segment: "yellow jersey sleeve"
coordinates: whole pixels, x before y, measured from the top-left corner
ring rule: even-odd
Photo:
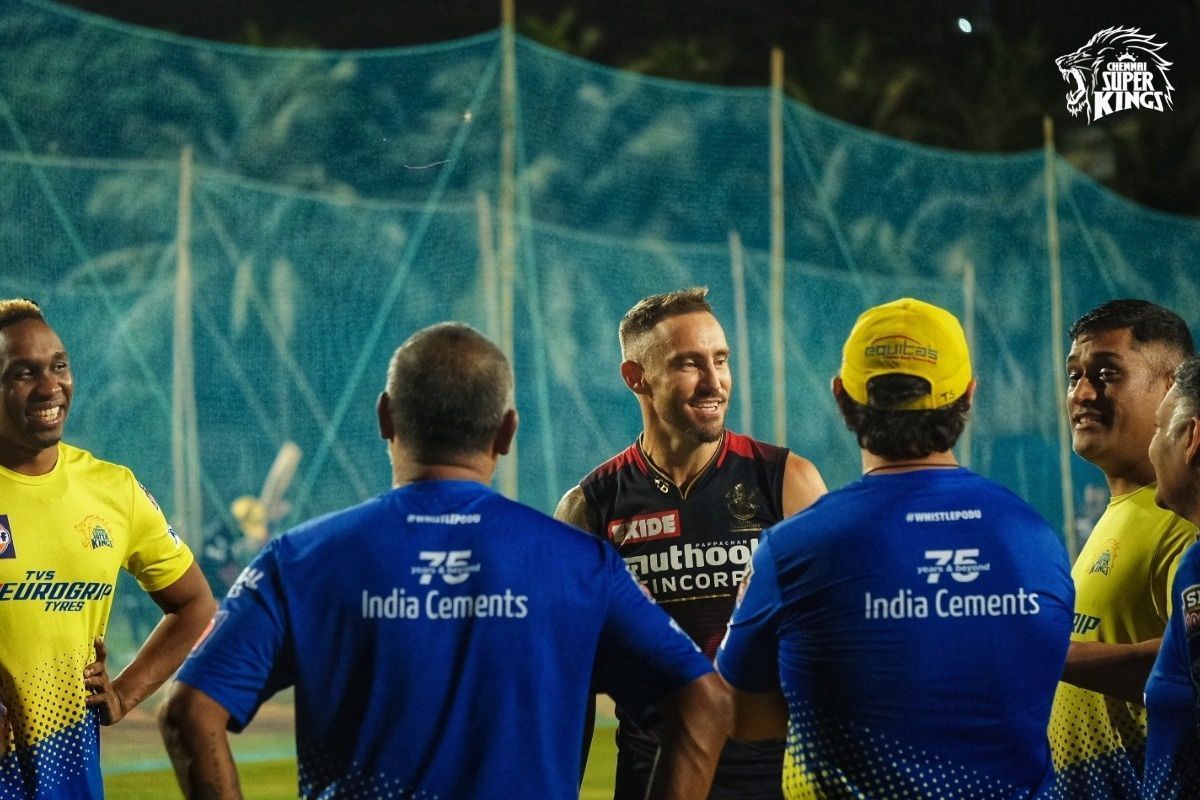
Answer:
[[[140,586],[147,592],[154,592],[165,588],[178,580],[193,562],[192,553],[169,524],[149,490],[133,479],[128,548],[123,567],[136,578]]]

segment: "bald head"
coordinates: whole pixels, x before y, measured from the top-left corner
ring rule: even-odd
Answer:
[[[460,323],[440,323],[417,332],[396,350],[390,362],[386,389],[396,437],[420,462],[439,463],[455,457],[489,452],[507,411],[512,407],[513,376],[506,358],[495,345],[468,325]]]

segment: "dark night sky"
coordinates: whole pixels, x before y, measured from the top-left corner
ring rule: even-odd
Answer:
[[[895,69],[897,64],[911,64],[936,78],[916,101],[914,113],[923,119],[952,120],[954,104],[975,103],[986,121],[988,97],[980,90],[981,70],[991,70],[995,58],[992,37],[1014,45],[1036,32],[1044,44],[1043,67],[1022,72],[1016,92],[1035,98],[1054,118],[1061,134],[1060,149],[1070,154],[1072,135],[1095,134],[1079,119],[1067,117],[1064,98],[1068,89],[1054,65],[1053,57],[1073,52],[1099,30],[1113,26],[1137,27],[1165,42],[1177,99],[1172,114],[1140,114],[1135,138],[1119,143],[1118,127],[1129,115],[1118,115],[1091,125],[1115,142],[1116,173],[1096,176],[1138,202],[1179,213],[1200,214],[1200,0],[865,0],[615,0],[566,3],[549,0],[516,0],[519,25],[532,17],[551,23],[569,7],[576,13],[571,35],[577,41],[583,28],[595,27],[601,35],[586,57],[615,66],[626,66],[666,39],[699,40],[702,49],[724,48],[724,59],[709,79],[729,85],[767,85],[770,47],[784,47],[789,78],[809,87],[823,80],[805,64],[821,32],[833,30],[850,44],[862,33],[871,36],[878,70]],[[71,5],[126,21],[200,38],[257,44],[348,49],[393,47],[444,41],[496,29],[500,15],[499,2],[465,2],[461,0],[289,0],[70,0]],[[1014,150],[1041,146],[1041,119],[1022,120],[1016,135],[966,144],[943,132],[941,139],[913,139],[938,146]],[[857,124],[868,124],[839,107],[838,89],[810,95],[815,108]],[[965,36],[956,26],[959,16],[973,21],[975,33]]]
[[[831,21],[843,30],[874,30],[883,46],[898,52],[941,51],[949,55],[971,44],[954,24],[960,15],[979,22],[990,19],[1005,35],[1018,35],[1039,27],[1053,50],[1066,52],[1077,47],[1100,28],[1116,25],[1140,27],[1168,40],[1175,60],[1194,55],[1200,6],[1197,0],[1150,0],[1146,2],[1014,0],[875,0],[853,3],[842,0],[614,0],[572,3],[550,0],[517,0],[517,17],[531,15],[553,20],[567,5],[576,9],[581,24],[595,24],[606,34],[595,58],[612,63],[643,49],[646,43],[669,35],[727,34],[737,42],[748,63],[762,62],[769,47],[778,43],[793,52],[801,51],[818,23]],[[230,41],[242,41],[249,24],[255,24],[268,42],[295,32],[321,47],[340,49],[387,47],[446,40],[494,29],[499,21],[499,3],[456,0],[346,0],[337,4],[321,0],[205,0],[71,0],[70,4],[130,22],[172,30],[190,36]]]

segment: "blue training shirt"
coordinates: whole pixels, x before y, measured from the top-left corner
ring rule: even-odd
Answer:
[[[609,693],[626,708],[647,709],[660,697],[712,670],[693,643],[644,594],[615,550],[605,543],[470,481],[428,481],[410,484],[350,509],[312,521],[272,542],[243,573],[222,604],[212,630],[184,664],[178,679],[206,693],[231,713],[231,730],[244,728],[267,697],[294,684],[300,797],[467,799],[577,797],[583,720],[590,690]]]
[[[1074,599],[1067,555],[1056,534],[1034,510],[1006,489],[960,467],[871,475],[821,498],[811,508],[767,531],[753,559],[751,576],[716,661],[721,672],[735,687],[748,692],[783,692],[790,718],[783,789],[787,797],[973,800],[1025,798],[1054,787],[1047,731],[1051,703],[1066,658]]]
[[[1143,797],[1147,800],[1200,800],[1200,545],[1192,545],[1181,558],[1172,589],[1172,612],[1165,635],[1145,691],[1148,720],[1147,749],[1143,785]]]

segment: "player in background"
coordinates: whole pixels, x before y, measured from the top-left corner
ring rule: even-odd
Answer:
[[[1104,471],[1112,497],[1078,556],[1071,573],[1076,587],[1076,610],[1071,649],[1051,717],[1050,740],[1065,797],[1081,800],[1131,800],[1140,797],[1146,734],[1146,712],[1142,705],[1144,688],[1157,654],[1170,611],[1170,584],[1181,553],[1196,537],[1193,524],[1155,505],[1155,475],[1147,450],[1154,434],[1154,414],[1170,386],[1176,365],[1193,351],[1192,337],[1185,322],[1167,309],[1145,301],[1125,299],[1108,302],[1080,318],[1069,331],[1073,343],[1066,363],[1069,390],[1066,402],[1075,453]]]
[[[620,322],[621,376],[640,405],[644,429],[636,442],[592,472],[562,498],[555,516],[612,543],[662,608],[695,640],[709,659],[714,656],[733,607],[735,596],[762,530],[804,508],[827,490],[814,465],[790,451],[725,430],[725,419],[732,386],[729,345],[701,287],[647,297],[633,306]],[[730,743],[723,753],[710,797],[742,800],[779,797],[783,742]],[[618,704],[616,799],[642,798],[660,739],[657,723],[642,724]]]
[[[153,499],[127,468],[104,461],[61,441],[71,404],[74,383],[65,346],[33,301],[0,299],[0,624],[0,798],[102,798],[98,724],[115,724],[174,673],[214,612],[215,602],[189,550],[170,527]],[[162,610],[164,616],[130,664],[110,681],[104,640],[119,569],[127,569]]]
[[[1073,596],[1067,556],[1056,532],[1026,503],[1001,486],[958,466],[951,449],[965,427],[974,389],[967,344],[958,321],[947,311],[917,300],[903,299],[864,311],[848,337],[832,391],[848,428],[856,434],[862,456],[863,478],[818,500],[809,510],[767,531],[752,561],[753,570],[717,658],[718,670],[735,689],[735,738],[788,735],[784,790],[788,798],[899,800],[1015,800],[1034,797],[1055,784],[1045,726],[1068,646]]]
[[[729,698],[707,659],[646,597],[611,547],[488,489],[498,458],[509,451],[517,426],[511,369],[498,348],[466,325],[447,323],[418,331],[395,352],[376,411],[393,467],[393,490],[358,506],[314,520],[269,543],[229,592],[209,634],[183,666],[161,721],[179,780],[190,797],[236,798],[241,796],[225,730],[242,730],[264,700],[281,688],[294,685],[300,797],[414,797],[449,800],[576,797],[583,714],[591,683],[641,713],[659,704],[671,723],[652,796],[685,799],[705,794],[729,723]]]
[[[1148,732],[1142,796],[1147,800],[1200,800],[1200,660],[1200,546],[1193,544],[1183,553],[1173,581],[1171,593],[1172,611],[1160,650],[1145,689]],[[1157,410],[1155,432],[1148,451],[1156,474],[1156,503],[1190,521],[1194,525],[1200,524],[1200,360],[1193,356],[1186,359],[1176,370],[1174,383]]]

